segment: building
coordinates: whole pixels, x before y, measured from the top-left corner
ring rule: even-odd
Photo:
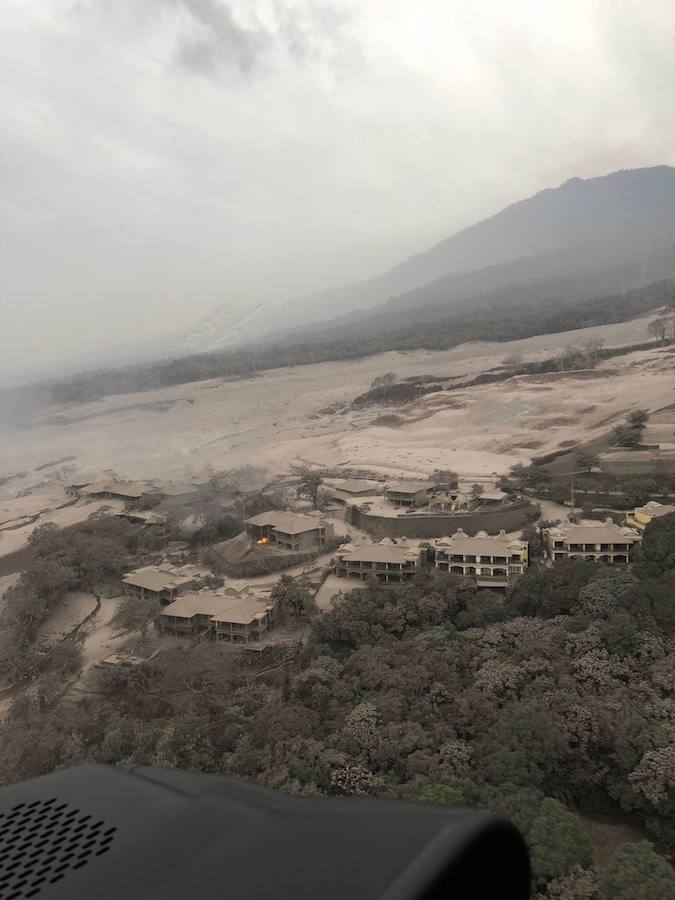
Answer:
[[[91,475],[80,475],[72,478],[64,487],[66,493],[71,496],[75,497],[79,497],[86,493],[88,493],[87,488],[96,481],[97,476]]]
[[[384,493],[385,500],[395,505],[400,506],[418,507],[427,505],[429,501],[429,494],[432,489],[432,485],[426,482],[408,481],[399,481],[386,486]]]
[[[141,599],[152,597],[164,604],[171,603],[176,597],[179,592],[193,587],[198,579],[198,575],[191,566],[176,567],[166,563],[159,566],[146,566],[130,572],[122,578],[124,595]]]
[[[516,578],[523,573],[528,564],[528,543],[524,540],[509,538],[502,529],[497,536],[489,536],[485,531],[480,531],[473,537],[458,529],[452,536],[438,539],[434,546],[434,565],[439,570],[462,576],[475,577],[480,587],[506,587]]]
[[[485,490],[476,496],[476,499],[481,506],[490,507],[500,507],[509,501],[509,495],[505,492],[496,488],[492,488],[488,490]]]
[[[270,511],[247,519],[245,523],[250,540],[258,546],[267,545],[296,552],[315,550],[323,546],[335,536],[333,524],[326,521],[282,511]]]
[[[96,499],[116,499],[126,501],[137,501],[144,495],[150,493],[157,493],[153,488],[146,484],[141,483],[114,481],[106,481],[102,482],[95,482],[88,485],[84,492],[89,496]]]
[[[364,580],[372,573],[381,581],[387,583],[403,582],[412,579],[418,571],[420,562],[420,550],[418,545],[410,543],[402,537],[396,545],[388,537],[378,543],[362,545],[347,544],[340,547],[336,553],[334,571],[337,576]]]
[[[581,559],[609,563],[625,563],[629,562],[633,548],[641,539],[640,533],[635,529],[614,524],[610,518],[604,522],[584,520],[577,524],[566,524],[544,529],[543,534],[549,558],[554,561],[565,559]]]
[[[358,479],[346,479],[333,485],[325,485],[326,489],[333,500],[342,503],[352,500],[358,501],[361,497],[374,496],[382,493],[382,485],[377,483]]]
[[[675,513],[675,505],[666,504],[662,504],[656,501],[649,501],[645,506],[636,508],[633,512],[628,514],[625,519],[625,524],[630,527],[634,528],[641,532],[655,519],[667,515]]]
[[[269,597],[255,592],[249,586],[241,587],[228,587],[217,590],[205,590],[185,594],[165,608],[157,624],[162,634],[172,634],[177,636],[203,634],[212,639],[245,644],[262,639],[274,625],[274,604]]]

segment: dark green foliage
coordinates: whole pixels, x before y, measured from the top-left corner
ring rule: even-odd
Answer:
[[[449,306],[441,302],[428,307],[426,317],[421,315],[418,308],[405,316],[400,327],[391,329],[392,311],[388,309],[361,322],[331,329],[323,328],[293,341],[197,355],[150,364],[81,374],[56,381],[0,392],[0,405],[14,418],[19,410],[55,402],[87,402],[107,395],[142,391],[207,379],[252,377],[259,371],[285,366],[358,358],[392,350],[445,349],[473,340],[511,341],[539,334],[563,332],[596,325],[625,321],[660,306],[674,304],[675,284],[670,281],[661,281],[636,290],[613,295],[579,298],[565,287],[556,296],[546,297],[541,286],[530,286],[525,292],[520,285],[505,287],[497,297],[493,293],[456,302]],[[517,371],[555,371],[561,369],[561,361],[557,358],[547,365],[526,364]],[[617,350],[593,350],[597,358],[606,358]]]
[[[669,865],[640,846],[621,850],[606,873],[593,871],[589,838],[574,810],[597,801],[611,802],[639,821],[668,848],[675,846],[675,760],[672,747],[675,620],[671,576],[580,561],[568,561],[552,569],[533,565],[506,598],[478,590],[474,582],[427,570],[402,588],[388,591],[374,582],[336,598],[331,609],[312,620],[309,642],[287,663],[256,669],[206,641],[186,650],[171,646],[134,672],[101,673],[95,700],[64,704],[43,670],[39,652],[25,656],[41,686],[16,704],[9,722],[0,731],[0,781],[12,781],[81,761],[175,765],[227,773],[300,794],[372,794],[483,806],[509,815],[524,832],[532,853],[534,890],[539,898],[609,898],[628,885],[634,897],[671,898]],[[306,612],[308,594],[285,578],[276,590],[290,614]],[[66,659],[49,663],[64,670],[78,662]]]
[[[18,581],[6,594],[4,608],[0,614],[0,673],[13,681],[33,677],[44,668],[44,660],[34,646],[40,626],[70,590],[91,591],[103,582],[117,581],[125,570],[131,568],[137,555],[152,550],[166,542],[166,534],[134,525],[123,519],[96,513],[86,521],[70,528],[60,528],[50,523],[36,528],[29,539],[33,559]]]
[[[579,470],[588,471],[599,466],[600,461],[597,455],[587,450],[577,450],[574,455],[574,467]]]
[[[647,410],[638,408],[633,410],[627,414],[625,423],[616,426],[613,430],[613,441],[615,445],[627,448],[635,448],[639,447],[642,441],[642,434],[649,418],[649,414]]]
[[[639,843],[625,846],[617,851],[608,869],[600,876],[597,896],[597,900],[671,900],[675,900],[675,871],[654,850],[653,846],[646,840]]]
[[[447,781],[427,785],[419,792],[419,799],[428,802],[485,808],[509,817],[520,829],[530,849],[534,888],[541,888],[554,879],[565,875],[576,866],[587,867],[592,864],[592,850],[590,838],[577,816],[569,812],[561,803],[534,790],[507,785],[494,787],[474,784],[464,781]]]
[[[646,571],[659,575],[669,572],[675,573],[675,512],[655,519],[646,527],[641,549],[641,557]]]
[[[591,562],[576,560],[562,560],[551,569],[547,569],[534,565],[530,566],[518,580],[512,590],[510,598],[510,607],[522,615],[543,617],[547,618],[570,612],[576,604],[579,590],[597,575],[597,567]]]

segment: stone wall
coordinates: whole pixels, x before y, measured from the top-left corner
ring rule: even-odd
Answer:
[[[391,537],[432,538],[450,535],[460,528],[468,534],[474,535],[478,531],[482,530],[490,534],[498,534],[501,529],[510,532],[522,529],[526,524],[534,519],[537,507],[528,501],[523,501],[500,509],[470,512],[458,515],[418,515],[412,514],[399,517],[391,517],[371,515],[353,506],[346,506],[345,511],[345,522],[363,530],[376,537]]]

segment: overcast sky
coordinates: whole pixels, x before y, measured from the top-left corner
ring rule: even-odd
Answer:
[[[574,176],[588,177],[627,167],[675,163],[675,5],[666,0],[231,0],[2,0],[0,72],[0,321],[2,374],[70,360],[83,348],[96,349],[188,330],[222,303],[239,310],[374,274],[511,202]]]

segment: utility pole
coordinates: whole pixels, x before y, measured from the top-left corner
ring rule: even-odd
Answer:
[[[571,476],[570,489],[570,513],[573,514],[575,506],[575,476],[579,474],[588,474],[589,471],[599,471],[596,469],[589,470],[583,469],[581,470],[576,470],[572,472],[562,473],[563,476]]]

